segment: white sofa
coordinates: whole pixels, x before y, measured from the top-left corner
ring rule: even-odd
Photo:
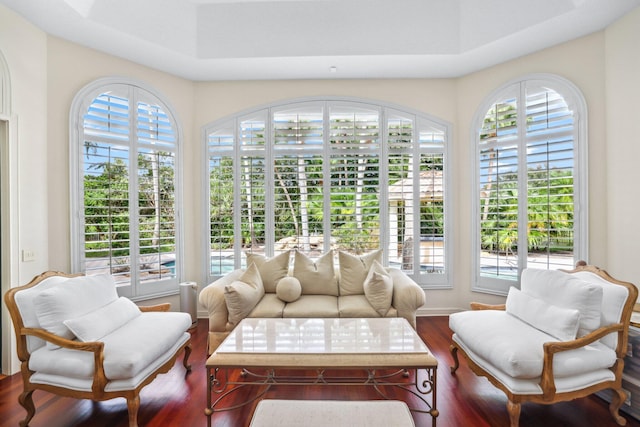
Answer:
[[[337,252],[338,266],[334,266],[334,255],[332,250],[314,261],[299,251],[286,251],[269,259],[259,254],[247,254],[247,268],[235,270],[205,287],[199,294],[199,301],[209,312],[209,355],[213,352],[235,326],[245,317],[292,318],[345,317],[405,317],[415,329],[417,311],[425,302],[425,294],[422,288],[398,268],[386,268],[381,265],[382,251],[378,250],[358,257],[343,251]]]
[[[618,412],[626,397],[622,384],[622,375],[627,346],[627,336],[631,313],[639,291],[634,285],[614,279],[601,269],[581,263],[571,272],[527,269],[522,272],[521,290],[511,287],[505,305],[495,306],[472,304],[473,310],[455,313],[450,316],[449,325],[453,332],[451,350],[455,362],[451,370],[453,374],[459,367],[457,352],[464,354],[470,367],[477,375],[486,376],[492,384],[504,392],[508,398],[507,406],[512,427],[518,427],[521,403],[527,401],[546,404],[571,400],[605,389],[613,389],[614,397],[610,406],[610,412],[618,424],[623,425],[627,422]]]
[[[29,284],[11,289],[4,297],[14,325],[24,387],[18,401],[28,412],[21,425],[26,426],[35,413],[32,393],[38,389],[69,397],[89,399],[100,401],[123,396],[127,401],[130,427],[137,427],[137,414],[140,403],[139,391],[159,374],[170,370],[178,355],[184,350],[184,368],[191,370],[187,362],[191,349],[191,317],[188,313],[169,312],[169,303],[150,307],[139,307],[125,297],[118,298],[113,277],[109,275],[89,276],[77,276],[56,272],[46,272],[34,278]]]

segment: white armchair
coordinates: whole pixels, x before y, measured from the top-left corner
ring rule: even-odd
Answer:
[[[158,375],[171,369],[178,355],[184,349],[184,367],[189,371],[188,358],[191,351],[191,336],[187,331],[191,326],[191,316],[186,313],[168,312],[169,303],[150,307],[138,307],[127,298],[118,298],[113,278],[109,275],[95,276],[69,275],[57,272],[46,272],[34,278],[29,284],[10,289],[4,297],[14,325],[24,389],[18,400],[27,412],[26,418],[20,422],[20,427],[26,427],[36,412],[31,394],[38,389],[64,396],[101,401],[123,396],[127,401],[130,427],[136,427],[140,390]]]
[[[627,346],[627,337],[631,314],[638,294],[637,288],[632,284],[615,280],[603,270],[580,262],[574,270],[568,272],[527,269],[522,273],[521,290],[511,288],[505,306],[488,306],[472,303],[473,310],[451,314],[450,327],[453,332],[453,342],[450,349],[454,362],[451,371],[453,375],[459,367],[458,351],[465,356],[472,371],[477,375],[487,377],[490,382],[505,393],[508,399],[507,407],[512,427],[518,427],[522,401],[548,404],[580,398],[605,389],[613,389],[613,398],[609,408],[614,420],[621,426],[627,422],[618,412],[627,396],[622,387],[622,376]]]

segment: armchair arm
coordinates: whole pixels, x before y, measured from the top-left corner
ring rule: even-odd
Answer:
[[[619,333],[624,332],[624,325],[621,323],[617,323],[601,327],[590,333],[574,340],[561,342],[548,342],[543,345],[544,356],[543,357],[543,366],[540,385],[546,400],[550,400],[554,397],[556,390],[553,372],[553,358],[556,353],[580,348],[588,345],[612,333]],[[620,359],[623,356],[617,355]]]
[[[94,373],[93,377],[92,390],[96,397],[101,396],[104,392],[105,387],[108,381],[104,369],[104,343],[96,341],[92,342],[86,342],[71,340],[54,334],[44,329],[38,328],[23,328],[21,333],[24,335],[31,335],[52,343],[61,347],[73,350],[94,352]],[[28,360],[22,360],[23,368],[23,372],[28,369]]]
[[[161,303],[163,304],[159,304],[148,306],[139,306],[140,311],[145,312],[167,312],[170,310],[171,304],[169,303]]]

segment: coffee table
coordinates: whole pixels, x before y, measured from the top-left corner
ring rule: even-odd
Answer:
[[[246,318],[237,325],[206,362],[207,376],[207,407],[205,411],[210,426],[213,412],[235,409],[259,399],[274,385],[345,385],[372,386],[383,398],[388,399],[381,387],[386,386],[398,387],[418,398],[421,408],[409,408],[415,412],[430,413],[434,427],[438,413],[436,406],[436,375],[438,362],[416,332],[404,318]],[[263,386],[260,392],[243,403],[224,407],[224,400],[229,394],[249,385]],[[325,376],[326,370],[362,370],[364,375],[355,378],[340,375],[333,377]],[[229,380],[229,369],[243,369],[243,378],[237,381]],[[300,376],[280,375],[279,371],[297,371],[315,371],[315,375],[304,375]],[[378,376],[377,370],[393,371]]]

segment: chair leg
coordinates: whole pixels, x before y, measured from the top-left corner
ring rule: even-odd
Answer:
[[[136,396],[128,397],[127,400],[128,413],[129,423],[129,427],[138,427],[137,416],[138,416],[138,412],[140,405],[140,399],[138,394],[134,395]]]
[[[455,374],[455,373],[459,367],[458,352],[458,347],[452,344],[450,347],[450,352],[452,356],[454,363],[454,365],[450,367],[451,373],[451,374]]]
[[[612,416],[618,425],[624,426],[627,422],[627,420],[619,414],[619,411],[626,399],[628,394],[621,389],[613,389],[613,394],[612,399],[609,406],[609,410]]]
[[[185,347],[184,352],[184,354],[183,365],[187,371],[191,371],[191,366],[188,362],[188,360],[190,356],[192,351],[192,347],[190,343]]]
[[[24,407],[27,412],[26,418],[19,423],[20,427],[26,427],[35,414],[35,406],[33,401],[33,397],[32,397],[34,390],[30,390],[28,391],[24,391],[19,397],[19,401],[20,405]]]
[[[519,425],[519,420],[521,409],[521,404],[519,403],[515,403],[509,400],[507,403],[507,409],[509,414],[510,422],[510,427],[518,427]]]

